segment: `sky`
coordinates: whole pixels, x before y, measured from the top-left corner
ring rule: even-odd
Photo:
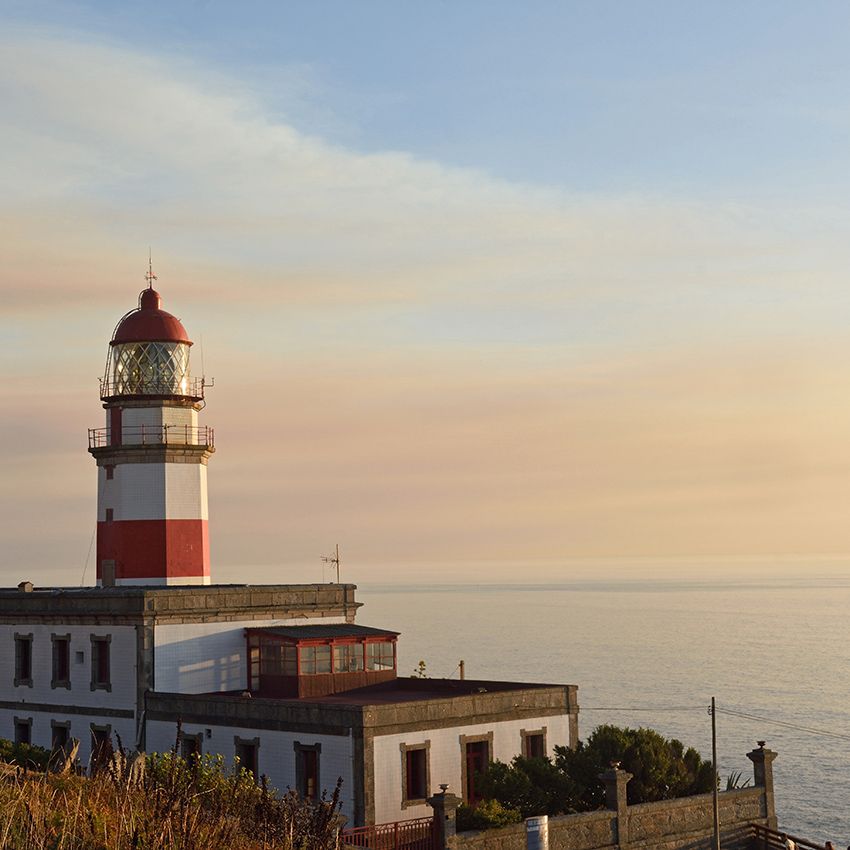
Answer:
[[[103,425],[97,387],[114,324],[137,300],[151,248],[164,308],[180,316],[194,341],[193,372],[216,378],[201,419],[217,431],[209,478],[213,576],[222,580],[318,580],[322,555],[339,542],[348,579],[564,577],[610,570],[697,572],[710,563],[850,563],[850,341],[850,215],[850,7],[843,3],[541,2],[390,3],[54,2],[0,2],[0,370],[0,583],[92,581],[96,466],[86,451],[86,429]]]

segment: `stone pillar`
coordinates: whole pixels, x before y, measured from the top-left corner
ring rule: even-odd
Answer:
[[[615,764],[606,771],[599,775],[599,779],[604,782],[606,791],[606,805],[608,809],[616,812],[616,820],[617,842],[620,847],[626,847],[629,841],[628,830],[628,809],[626,787],[633,775],[619,768],[619,764]]]
[[[772,763],[777,756],[776,752],[766,749],[764,741],[758,741],[758,748],[746,754],[754,765],[754,785],[764,789],[765,805],[765,814],[768,828],[777,830],[777,821],[775,805],[773,773]]]
[[[438,850],[448,850],[454,843],[454,838],[456,834],[456,813],[458,808],[462,803],[461,797],[447,791],[448,785],[441,786],[441,791],[425,800],[433,808],[436,834],[434,847]]]

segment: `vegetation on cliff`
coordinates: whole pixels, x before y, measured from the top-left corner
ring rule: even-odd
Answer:
[[[293,791],[280,796],[237,765],[228,771],[221,756],[206,756],[184,760],[174,752],[148,755],[119,752],[109,754],[90,778],[78,774],[67,761],[63,770],[38,770],[20,766],[36,762],[27,756],[51,756],[45,751],[9,753],[14,763],[0,766],[0,847],[11,850],[208,850],[215,847],[236,850],[331,850],[337,846],[339,786],[331,798],[312,803],[301,800]]]

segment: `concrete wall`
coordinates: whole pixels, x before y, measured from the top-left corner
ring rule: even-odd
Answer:
[[[414,745],[429,742],[430,793],[434,793],[442,782],[462,792],[465,749],[459,737],[493,734],[491,759],[507,762],[522,752],[522,731],[546,730],[545,737],[548,756],[553,754],[553,746],[569,746],[569,715],[563,714],[559,716],[527,717],[522,719],[436,728],[385,735],[375,734],[374,745],[375,822],[380,823],[430,816],[431,810],[428,804],[403,806],[402,764],[403,760],[401,745]]]
[[[267,776],[270,784],[283,794],[288,787],[296,788],[296,763],[295,742],[308,746],[321,745],[319,756],[319,779],[328,796],[332,794],[338,778],[342,778],[342,812],[351,822],[353,818],[353,744],[351,735],[325,735],[307,731],[298,732],[256,729],[247,727],[206,725],[186,722],[182,728],[185,735],[202,734],[202,752],[221,754],[230,767],[235,753],[235,737],[259,740],[258,755],[258,768],[261,775]],[[147,749],[151,752],[165,752],[175,745],[176,723],[154,720],[147,723]]]
[[[550,818],[548,829],[550,850],[609,850],[626,847],[642,850],[711,850],[713,830],[712,797],[707,794],[691,797],[625,807],[626,818],[618,818],[617,813],[611,810]],[[724,850],[749,850],[751,836],[749,826],[752,822],[767,823],[767,813],[765,788],[758,787],[720,793],[721,844]],[[525,824],[519,824],[499,829],[461,833],[449,839],[449,847],[456,850],[526,850]]]
[[[249,627],[267,627],[282,625],[316,624],[320,623],[337,624],[346,622],[344,617],[302,617],[203,623],[157,624],[154,629],[154,689],[161,692],[182,693],[205,693],[243,690],[247,688],[247,669],[245,629]]]

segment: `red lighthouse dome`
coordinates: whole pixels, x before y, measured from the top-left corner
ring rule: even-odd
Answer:
[[[192,379],[190,375],[189,353],[192,343],[181,321],[171,314],[161,309],[161,295],[150,286],[140,293],[138,307],[125,314],[118,323],[111,339],[102,387],[101,397],[105,400],[121,397],[139,397],[180,398],[198,400],[203,399],[203,378]]]
[[[161,309],[162,296],[155,290],[149,288],[142,291],[139,297],[139,307],[124,316],[115,329],[111,345],[134,342],[170,342],[192,344],[184,327],[178,318]]]

